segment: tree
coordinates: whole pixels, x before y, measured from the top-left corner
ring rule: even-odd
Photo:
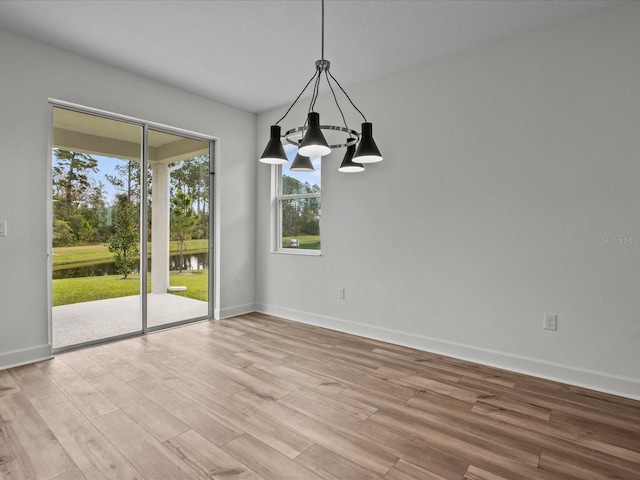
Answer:
[[[117,194],[116,201],[115,226],[115,233],[110,237],[108,247],[110,252],[114,253],[114,262],[116,270],[125,280],[129,274],[133,272],[133,268],[139,255],[139,246],[138,248],[139,237],[137,225],[137,217],[138,215],[136,206],[128,199],[127,194]]]
[[[71,228],[67,222],[63,220],[59,219],[55,219],[53,223],[53,247],[60,247],[71,246],[75,244],[76,239]]]
[[[192,198],[187,194],[179,190],[171,199],[171,232],[173,239],[178,241],[179,265],[179,272],[182,272],[184,260],[185,240],[191,239],[193,230],[197,223],[197,217],[192,206]]]
[[[55,160],[53,170],[54,196],[63,201],[69,206],[78,207],[85,199],[85,195],[91,186],[91,181],[89,177],[90,172],[96,173],[98,162],[88,154],[58,149],[54,149]]]
[[[141,170],[139,161],[127,160],[125,164],[119,164],[114,167],[118,175],[105,174],[105,178],[118,190],[126,194],[129,201],[138,203],[140,200]]]
[[[320,198],[313,197],[311,198],[293,198],[282,202],[282,235],[285,237],[305,235],[319,235],[320,205]],[[282,188],[283,194],[290,195],[319,193],[321,188],[317,185],[310,185],[308,182],[304,182],[284,174],[282,178],[283,184]]]
[[[108,215],[109,207],[105,201],[105,188],[103,182],[98,182],[92,187],[92,191],[88,196],[87,206],[82,208],[83,214],[88,221],[92,226],[92,236],[86,240],[92,243],[104,243],[112,232],[112,228],[109,224]]]
[[[195,207],[195,212],[198,218],[197,229],[192,234],[197,238],[207,238],[208,234],[209,181],[209,156],[205,155],[188,159],[183,161],[180,168],[172,172],[171,177],[171,190],[173,195],[178,191],[182,191],[190,196]]]
[[[54,228],[59,229],[53,234],[59,234],[56,239],[57,244],[74,245],[80,243],[94,243],[104,241],[107,233],[106,228],[98,228],[100,212],[104,213],[106,208],[104,200],[104,186],[90,175],[98,172],[98,161],[86,153],[58,149],[54,149],[53,180],[53,200]]]

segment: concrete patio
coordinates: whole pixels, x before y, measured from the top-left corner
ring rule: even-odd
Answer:
[[[111,299],[79,303],[53,307],[52,324],[53,348],[60,348],[68,346],[134,332],[141,330],[141,299],[138,295]],[[148,295],[147,308],[148,328],[190,319],[208,316],[208,303],[202,301],[171,294],[161,294],[153,293]]]

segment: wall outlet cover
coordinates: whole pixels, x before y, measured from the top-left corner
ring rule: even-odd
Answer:
[[[556,331],[557,329],[557,314],[545,314],[544,317],[544,324],[543,326],[545,330],[549,330]]]

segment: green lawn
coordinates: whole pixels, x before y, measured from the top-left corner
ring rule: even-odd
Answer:
[[[170,284],[173,286],[186,286],[188,290],[181,292],[173,292],[173,294],[186,297],[204,301],[208,301],[208,269],[198,270],[183,271],[181,274],[177,272],[170,272]]]
[[[136,295],[140,293],[140,274],[131,275],[124,281],[120,275],[75,278],[65,279],[56,279],[52,281],[53,306],[64,305],[125,296]],[[199,270],[195,271],[185,271],[181,274],[177,272],[170,272],[170,283],[174,286],[187,286],[187,291],[173,293],[178,295],[205,301],[208,299],[208,270]]]
[[[63,305],[139,294],[140,282],[140,274],[132,274],[125,280],[119,275],[57,279],[52,280],[53,298],[53,306]],[[113,254],[108,251],[107,245],[86,245],[71,247],[59,247],[53,249],[53,266],[54,270],[95,263],[109,262],[113,260]],[[180,292],[174,292],[174,294],[200,300],[207,301],[208,295],[208,270],[197,270],[199,271],[170,272],[170,283],[174,286],[186,286],[188,291]],[[186,241],[186,253],[206,253],[208,249],[208,241],[204,239]],[[177,242],[170,242],[170,252],[177,253]],[[151,244],[148,244],[149,252],[151,254]]]
[[[113,253],[109,252],[108,247],[105,243],[100,245],[89,245],[69,247],[59,247],[53,248],[53,264],[54,270],[63,266],[67,268],[89,263],[101,263],[113,261]],[[186,240],[186,251],[190,253],[206,253],[208,250],[208,239]],[[178,247],[177,242],[173,241],[170,244],[170,252],[177,252]],[[148,251],[151,255],[151,242],[148,245]]]
[[[319,235],[305,235],[303,236],[299,236],[283,237],[282,242],[282,247],[287,248],[291,239],[299,239],[299,249],[312,249],[319,250],[321,244]]]
[[[61,265],[69,265],[87,263],[93,262],[98,263],[112,261],[113,257],[113,253],[109,252],[107,245],[84,245],[86,246],[68,247],[59,247],[53,248],[53,263],[54,267]]]

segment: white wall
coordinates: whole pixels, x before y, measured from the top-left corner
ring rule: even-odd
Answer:
[[[0,239],[0,368],[48,357],[51,349],[48,341],[47,214],[47,159],[51,123],[48,99],[54,98],[191,131],[218,138],[216,213],[222,233],[218,242],[220,265],[218,314],[223,316],[254,309],[255,247],[255,116],[165,85],[142,78],[4,31],[0,30],[0,220],[7,220],[8,236]],[[236,289],[235,280],[242,278],[242,289]]]
[[[346,90],[374,124],[374,135],[386,159],[359,176],[336,173],[342,151],[323,162],[322,257],[300,257],[269,253],[270,167],[258,167],[257,248],[257,303],[260,310],[290,318],[640,399],[640,141],[640,3],[633,2],[497,43]],[[270,124],[282,114],[283,108],[258,116],[258,153],[265,147]],[[544,312],[558,314],[558,332],[542,329]],[[302,120],[306,103],[286,118],[283,131]],[[607,244],[602,238],[631,237],[631,243]],[[334,76],[350,66],[331,63]],[[346,300],[338,300],[338,287],[346,287]],[[323,114],[322,123],[339,120]]]

